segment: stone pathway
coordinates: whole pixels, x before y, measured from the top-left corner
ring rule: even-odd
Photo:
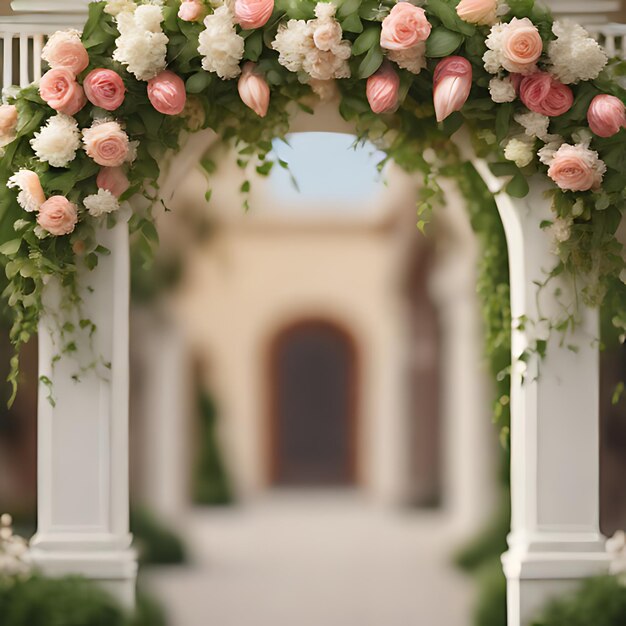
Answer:
[[[185,522],[189,547],[194,560],[190,567],[160,568],[144,573],[144,582],[168,607],[172,626],[470,626],[471,583],[449,563],[451,545],[444,518],[435,513],[392,511],[371,505],[362,497],[351,492],[307,493],[275,492],[252,504],[223,510],[200,509],[193,511]]]

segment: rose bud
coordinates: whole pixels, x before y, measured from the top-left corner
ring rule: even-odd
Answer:
[[[397,108],[399,95],[400,80],[398,75],[389,62],[385,61],[378,71],[367,79],[366,90],[366,95],[372,111],[377,114],[392,112]]]
[[[243,29],[253,29],[262,27],[269,21],[274,9],[274,0],[235,0],[234,10],[235,20]]]
[[[605,94],[596,96],[589,107],[587,117],[590,128],[592,132],[600,137],[606,138],[611,137],[619,133],[622,128],[626,127],[626,108],[623,102],[617,97]]]
[[[147,90],[149,99],[155,109],[163,114],[172,116],[181,114],[186,104],[186,91],[184,81],[177,75],[169,70],[165,70],[149,81]]]
[[[461,0],[456,9],[458,16],[463,20],[469,23],[481,25],[492,25],[496,23],[497,19],[497,12],[498,0]]]
[[[248,62],[243,67],[242,73],[239,79],[238,86],[239,95],[244,103],[258,115],[265,118],[269,107],[270,97],[270,89],[268,84],[264,78],[255,72],[256,63]]]
[[[471,63],[466,59],[459,56],[453,56],[440,61],[436,67],[434,74],[434,103],[437,121],[441,122],[454,112],[461,110],[469,97],[472,84],[473,73]]]

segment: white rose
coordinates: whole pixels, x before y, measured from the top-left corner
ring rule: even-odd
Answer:
[[[524,138],[512,138],[507,144],[504,151],[504,155],[506,159],[515,163],[520,168],[526,167],[528,165],[533,161],[535,155],[534,152],[534,144],[528,141]]]

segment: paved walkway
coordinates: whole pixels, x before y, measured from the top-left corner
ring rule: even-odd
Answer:
[[[450,546],[444,521],[435,513],[394,512],[372,506],[359,496],[349,493],[275,493],[253,504],[231,509],[194,511],[187,522],[189,547],[195,562],[187,568],[161,568],[145,574],[144,580],[168,607],[172,626],[470,626],[471,583],[449,564]]]

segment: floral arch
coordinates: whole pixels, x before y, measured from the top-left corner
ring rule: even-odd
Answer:
[[[495,196],[509,242],[513,317],[512,448],[513,529],[504,563],[509,585],[509,624],[524,624],[537,606],[575,580],[603,570],[608,564],[598,526],[598,305],[611,306],[618,329],[625,325],[622,247],[615,236],[623,211],[625,92],[618,82],[624,68],[577,25],[554,22],[549,12],[531,0],[426,0],[422,2],[253,0],[213,3],[203,0],[110,0],[92,3],[82,33],[68,29],[52,35],[41,52],[48,69],[39,81],[6,92],[0,115],[2,150],[1,254],[5,256],[8,301],[14,313],[13,341],[17,348],[40,328],[41,380],[39,530],[32,543],[32,558],[48,573],[78,572],[107,581],[131,602],[135,569],[127,523],[128,269],[128,225],[148,257],[158,240],[153,215],[188,165],[201,159],[210,142],[218,138],[236,146],[241,165],[266,175],[274,165],[271,141],[288,133],[294,112],[311,114],[323,100],[335,106],[360,137],[374,141],[395,162],[424,181],[417,225],[426,227],[430,212],[445,200],[446,178],[464,178],[469,159]],[[18,364],[16,356],[10,382],[17,383]],[[80,465],[80,483],[73,477]]]

